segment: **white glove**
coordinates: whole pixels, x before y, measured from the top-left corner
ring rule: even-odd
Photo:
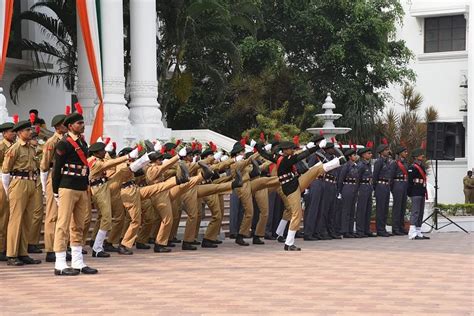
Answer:
[[[245,153],[253,152],[253,148],[251,147],[246,147],[245,149]]]
[[[218,161],[220,161],[223,155],[222,152],[218,152],[214,154],[214,159]]]
[[[266,151],[270,151],[272,147],[272,144],[268,144],[264,146],[264,148]]]
[[[114,143],[110,142],[105,146],[105,151],[111,153],[109,152],[113,152],[114,149],[113,144]]]
[[[6,173],[7,174],[3,173],[2,174],[2,181],[4,189],[8,196],[8,189],[10,182],[10,174]]]
[[[320,147],[318,148],[322,148],[326,147],[327,143],[326,139],[324,139],[320,141],[318,145]]]
[[[50,172],[40,172],[40,178],[42,186],[43,195],[45,195],[46,191],[47,183],[48,173]]]
[[[235,157],[235,161],[237,162],[243,160],[244,158],[244,156],[243,155],[239,155]]]
[[[315,146],[314,142],[310,142],[306,144],[306,147],[309,149],[314,148],[316,145]]]
[[[198,160],[198,156],[194,156],[192,160],[193,163],[196,163]]]
[[[40,138],[39,140],[38,138],[38,144],[40,145],[44,145],[45,143],[45,141],[44,140]]]
[[[150,161],[148,154],[143,155],[143,156],[131,163],[129,167],[132,172],[136,172],[146,166]]]
[[[340,192],[337,196],[337,199],[341,200],[342,199],[342,195]]]
[[[98,142],[103,142],[103,141],[102,137],[97,137],[99,138],[95,141]]]
[[[156,143],[154,145],[154,151],[159,152],[160,152],[160,151],[162,147],[162,145],[160,141],[158,140],[156,140]]]
[[[221,161],[225,161],[229,159],[229,156],[225,155],[223,155],[220,159]]]
[[[167,163],[165,162],[169,161],[169,159],[165,159],[164,158],[163,163]]]
[[[54,194],[54,198],[57,205],[59,204],[59,194]]]
[[[138,158],[139,152],[138,148],[135,148],[135,149],[131,151],[128,155],[129,158],[134,159]]]
[[[257,144],[255,140],[252,139],[250,142],[250,145],[252,148],[255,147],[256,143]]]
[[[180,157],[184,157],[188,154],[187,153],[186,147],[183,147],[183,148],[179,150],[178,154]]]

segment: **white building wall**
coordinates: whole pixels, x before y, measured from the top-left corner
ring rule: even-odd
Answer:
[[[464,99],[467,99],[467,88],[460,88],[462,74],[467,75],[468,61],[468,51],[462,51],[424,54],[424,18],[443,15],[449,15],[468,14],[471,0],[440,0],[436,1],[418,0],[401,0],[405,13],[402,26],[398,27],[397,38],[403,39],[414,54],[414,58],[410,66],[415,72],[417,77],[414,85],[417,91],[422,94],[424,101],[419,113],[423,116],[426,107],[433,106],[437,109],[439,116],[439,121],[465,122],[467,112],[459,111]],[[464,202],[462,179],[465,175],[468,168],[466,158],[453,161],[440,161],[438,178],[439,198],[439,203],[460,203]],[[393,85],[387,90],[393,99],[392,107],[402,112],[404,107],[400,106],[402,100],[399,85]],[[466,132],[466,146],[469,139],[473,139],[474,127],[468,128],[465,124]],[[434,186],[434,162],[429,174],[429,180]]]

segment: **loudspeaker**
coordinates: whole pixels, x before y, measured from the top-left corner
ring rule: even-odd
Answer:
[[[462,157],[464,149],[464,128],[461,122],[430,122],[427,126],[427,145],[426,150],[428,159],[435,160],[453,160],[457,157]]]

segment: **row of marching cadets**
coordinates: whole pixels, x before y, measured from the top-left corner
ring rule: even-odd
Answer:
[[[168,253],[180,242],[183,251],[195,251],[199,245],[204,248],[216,248],[223,241],[219,240],[224,209],[223,195],[234,192],[243,208],[242,219],[239,223],[235,242],[241,246],[249,246],[245,239],[251,236],[253,244],[262,245],[271,223],[278,219],[275,231],[278,241],[285,243],[284,249],[290,251],[301,250],[295,242],[303,215],[302,194],[308,190],[311,197],[305,211],[305,230],[310,217],[316,219],[316,236],[340,234],[343,227],[335,225],[342,217],[333,216],[339,208],[323,202],[328,208],[315,216],[311,212],[314,183],[321,180],[331,185],[322,193],[316,193],[322,197],[336,195],[331,201],[344,201],[350,179],[342,181],[343,188],[339,188],[338,174],[347,157],[352,161],[350,152],[343,155],[341,151],[322,137],[317,137],[301,148],[297,141],[249,142],[237,142],[229,154],[220,150],[211,142],[204,147],[195,141],[189,144],[144,140],[140,146],[122,148],[118,153],[113,141],[100,138],[89,147],[84,138],[84,120],[81,107],[77,102],[73,112],[68,105],[65,114],[57,114],[50,123],[55,132],[43,142],[37,142],[42,130],[31,127],[37,125],[37,113],[32,113],[29,120],[9,122],[0,125],[3,138],[0,148],[2,163],[2,181],[4,190],[0,190],[0,234],[1,260],[12,266],[42,263],[37,259],[31,258],[28,253],[41,253],[39,238],[44,215],[44,243],[47,262],[54,262],[54,274],[61,275],[95,274],[99,271],[85,264],[84,255],[88,253],[84,248],[90,227],[93,207],[99,213],[92,233],[91,256],[97,258],[107,258],[114,252],[123,255],[133,255],[134,249],[150,249],[149,242],[151,237],[154,253]],[[207,205],[212,215],[202,241],[197,241],[203,202]],[[362,202],[362,185],[371,184],[363,170],[356,182],[359,192],[357,209],[367,207],[370,201]],[[417,168],[409,168],[407,178],[413,182],[411,193],[427,182],[422,173],[410,176]],[[285,207],[281,217],[273,216],[274,208],[270,206],[270,194],[277,194]],[[176,238],[182,211],[188,213],[182,241]],[[417,218],[413,218],[415,239],[419,239]],[[343,199],[336,199],[339,191]],[[364,161],[365,152],[359,152]],[[412,205],[420,206],[424,200]],[[43,196],[47,202],[43,207]]]
[[[421,229],[427,183],[424,151],[423,147],[415,149],[410,153],[413,163],[409,165],[409,154],[407,148],[401,145],[395,146],[392,152],[386,139],[374,149],[374,143],[369,141],[365,147],[359,148],[351,143],[345,148],[333,138],[328,143],[322,134],[313,137],[312,141],[301,149],[296,136],[293,143],[280,141],[277,137],[265,146],[256,146],[260,158],[254,158],[257,166],[265,166],[265,162],[271,162],[269,170],[279,177],[280,186],[267,191],[269,201],[266,205],[260,201],[257,192],[253,192],[253,209],[251,201],[246,203],[246,197],[237,188],[231,198],[230,230],[231,238],[235,238],[238,245],[249,245],[244,240],[247,230],[239,230],[240,222],[245,223],[244,218],[256,210],[257,217],[266,219],[267,223],[264,230],[259,229],[260,220],[254,220],[253,244],[262,244],[260,238],[285,242],[289,239],[288,245],[292,245],[295,236],[310,241],[349,238],[384,237],[408,235],[409,239],[420,240],[430,238],[421,234]],[[339,168],[332,168],[321,172],[313,179],[314,171],[322,164],[327,163],[336,159],[347,161]],[[299,219],[293,220],[290,214],[298,214],[300,202],[295,192],[299,193],[304,205],[303,229],[299,230]],[[412,201],[409,232],[405,230],[405,216],[408,196]],[[386,228],[389,212],[391,195],[393,196],[392,211],[392,229],[389,233]],[[375,231],[371,230],[371,216],[375,206]],[[259,173],[254,167],[250,176],[251,184]],[[286,161],[287,157],[291,157],[291,168],[281,163]],[[262,170],[260,175],[267,177],[269,173]],[[290,201],[290,193],[295,193]],[[308,184],[305,179],[311,179]],[[311,176],[307,177],[308,170]],[[375,153],[378,157],[373,159]]]

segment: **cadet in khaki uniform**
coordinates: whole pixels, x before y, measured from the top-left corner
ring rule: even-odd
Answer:
[[[265,152],[261,146],[256,147],[264,158],[269,160],[277,164],[277,173],[284,193],[288,198],[292,212],[292,215],[287,237],[285,243],[284,249],[288,251],[298,251],[302,249],[294,245],[296,232],[300,226],[302,217],[301,194],[311,183],[315,179],[320,175],[326,172],[339,167],[341,163],[346,161],[344,157],[335,158],[327,163],[323,164],[321,163],[314,166],[301,176],[295,175],[295,164],[299,161],[306,158],[311,154],[315,152],[319,148],[312,142],[308,143],[305,147],[304,151],[295,155],[295,144],[291,142],[282,142],[279,146],[283,153],[277,159]],[[323,148],[326,144],[325,139],[318,144]]]
[[[6,250],[7,230],[9,215],[9,204],[6,191],[4,190],[0,190],[0,261],[7,261]],[[0,143],[0,164],[3,164],[4,156],[6,152],[13,144],[16,138],[16,132],[13,131],[14,123],[8,122],[0,125],[0,131],[3,135],[3,139]]]
[[[84,226],[88,216],[88,205],[90,205],[90,201],[88,193],[89,185],[88,180],[89,170],[87,160],[88,147],[82,135],[84,131],[84,119],[82,115],[82,109],[78,103],[75,104],[78,111],[66,116],[64,123],[68,130],[67,134],[58,142],[55,149],[54,164],[52,174],[52,183],[54,196],[58,202],[58,213],[55,231],[54,242],[54,249],[56,258],[54,274],[59,275],[97,274],[98,270],[87,266],[83,260],[82,248],[83,242]],[[66,253],[68,240],[70,240],[72,260],[72,269],[66,264]]]
[[[140,188],[136,184],[134,178],[134,172],[140,170],[148,164],[152,158],[149,156],[157,153],[150,153],[142,156],[142,157],[131,164],[123,163],[117,167],[117,172],[125,172],[122,185],[121,194],[122,201],[131,218],[131,221],[119,246],[119,254],[128,255],[132,255],[133,253],[130,249],[133,245],[136,239],[141,223],[141,199],[147,199],[160,192],[164,191],[182,183],[189,181],[186,170],[183,172],[183,176],[172,178],[163,183],[159,183]],[[124,148],[118,155],[122,156],[132,152],[133,148]]]
[[[10,215],[7,232],[7,249],[8,265],[19,266],[26,264],[37,264],[42,261],[30,258],[27,253],[27,248],[29,232],[31,225],[32,213],[34,209],[34,199],[38,170],[37,163],[35,159],[36,154],[34,148],[29,143],[32,133],[30,121],[21,121],[14,126],[13,131],[18,133],[18,141],[6,152],[2,167],[2,181],[10,203]]]
[[[66,115],[60,114],[53,117],[51,124],[51,126],[55,128],[55,133],[46,142],[43,147],[43,153],[40,164],[40,175],[43,194],[46,199],[46,204],[44,226],[44,240],[46,255],[46,262],[55,262],[55,254],[53,250],[55,229],[57,218],[57,204],[54,198],[51,177],[52,173],[50,171],[53,166],[55,149],[56,145],[67,131],[67,129],[63,124]]]
[[[110,257],[110,254],[105,252],[103,246],[107,233],[107,232],[111,230],[112,211],[111,206],[111,195],[108,186],[108,179],[106,175],[106,170],[112,168],[121,163],[125,162],[131,158],[138,158],[138,149],[134,153],[133,151],[128,155],[113,159],[104,160],[106,153],[105,151],[106,143],[98,142],[91,145],[88,152],[94,156],[88,157],[88,162],[90,170],[89,180],[92,196],[92,200],[98,211],[98,215],[99,229],[96,236],[93,236],[94,242],[92,249],[92,257]]]
[[[39,247],[39,242],[41,231],[41,227],[43,223],[44,211],[43,198],[41,182],[37,180],[34,198],[34,209],[32,215],[30,234],[28,238],[28,253],[42,253],[42,251]],[[38,142],[39,130],[40,130],[39,126],[35,126],[35,130],[32,134],[31,139],[29,143],[34,148],[36,154],[35,159],[38,169],[40,164],[42,153],[42,146]]]

